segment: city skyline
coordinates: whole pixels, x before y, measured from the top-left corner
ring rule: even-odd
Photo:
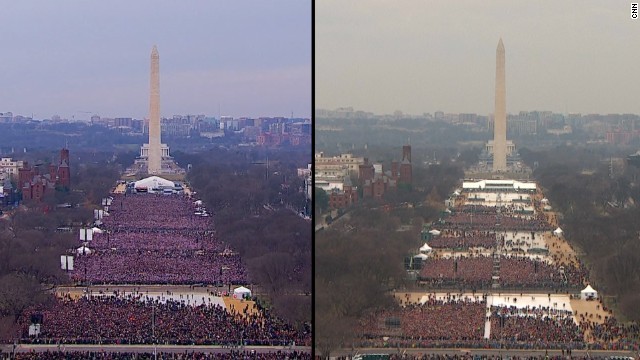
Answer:
[[[91,116],[148,118],[148,102],[149,80],[148,63],[149,49],[156,43],[163,56],[162,118],[177,114],[205,114],[209,116],[258,117],[311,117],[311,3],[285,0],[267,4],[257,1],[242,3],[195,1],[184,4],[146,1],[133,2],[117,1],[107,3],[66,0],[54,3],[44,1],[16,2],[3,1],[0,16],[0,33],[6,34],[3,44],[9,55],[0,60],[0,79],[5,85],[0,92],[0,111],[43,119],[58,115],[62,118],[88,120]]]
[[[494,106],[494,46],[499,37],[508,44],[507,65],[509,93],[507,113],[536,110],[560,113],[640,113],[640,107],[635,98],[640,89],[632,70],[640,56],[640,49],[632,46],[639,22],[630,18],[630,4],[622,2],[606,3],[593,1],[581,2],[572,1],[560,2],[545,1],[532,3],[521,2],[493,1],[480,4],[469,1],[407,1],[396,3],[381,1],[343,1],[328,0],[316,3],[316,108],[331,109],[350,106],[380,114],[389,114],[397,110],[412,114],[430,112],[491,114]]]

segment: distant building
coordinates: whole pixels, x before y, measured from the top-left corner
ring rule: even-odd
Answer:
[[[10,158],[2,158],[0,161],[0,177],[3,179],[17,179],[19,169],[23,166],[23,161],[17,161]]]
[[[400,164],[400,171],[398,180],[400,184],[405,184],[412,185],[412,174],[411,151],[411,146],[406,144],[403,148],[403,153],[402,160]]]
[[[23,200],[41,200],[47,193],[57,189],[62,190],[69,190],[71,183],[69,161],[69,149],[63,148],[60,152],[60,159],[58,165],[50,164],[38,163],[31,167],[26,160],[23,162],[22,166],[18,171],[18,181],[22,194]]]
[[[395,191],[399,184],[411,185],[413,180],[412,178],[411,145],[403,145],[402,162],[394,161],[391,162],[391,169],[385,171],[384,166],[378,171],[376,171],[377,164],[371,164],[366,157],[363,164],[359,166],[359,180],[362,187],[362,198],[368,198],[381,199],[387,191]]]
[[[337,156],[329,157],[325,157],[323,152],[315,153],[315,170],[317,175],[328,169],[334,170],[335,169],[340,169],[344,172],[350,176],[359,176],[359,169],[360,165],[364,164],[364,158],[360,157],[356,157],[348,153]]]
[[[357,188],[353,186],[349,177],[345,177],[342,186],[342,191],[335,188],[329,193],[329,207],[332,209],[342,209],[347,208],[354,204],[358,202],[358,195]]]

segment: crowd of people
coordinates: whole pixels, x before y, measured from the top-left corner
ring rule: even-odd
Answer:
[[[458,212],[452,214],[444,219],[444,224],[447,228],[464,230],[469,229],[491,231],[496,231],[499,229],[506,229],[516,231],[548,231],[552,230],[551,226],[547,222],[544,214],[538,214],[532,217],[526,216],[503,214],[473,213],[465,212]]]
[[[117,196],[112,200],[108,216],[103,217],[104,228],[87,245],[91,253],[81,253],[75,260],[75,265],[70,277],[77,282],[99,284],[241,284],[247,282],[247,273],[241,258],[217,237],[215,231],[211,229],[211,218],[195,214],[202,213],[201,207],[182,195],[129,194]]]
[[[533,259],[526,257],[502,257],[500,261],[500,281],[503,286],[512,288],[517,287],[548,287],[553,288],[561,286],[566,283],[569,286],[580,286],[582,279],[567,275],[575,274],[575,272],[570,273],[564,269],[560,269],[543,261]]]
[[[607,346],[607,348],[623,348],[629,345],[635,345],[640,339],[640,324],[634,322],[626,325],[620,323],[613,317],[605,315],[604,318],[594,319],[594,316],[598,317],[602,315],[590,313],[576,313],[579,320],[579,327],[588,334],[588,340],[600,344]]]
[[[435,341],[475,341],[483,339],[486,303],[461,300],[453,301],[446,301],[431,299],[424,304],[414,304],[395,310],[385,310],[371,315],[361,322],[361,333],[366,338],[372,338],[386,336],[391,336],[408,340]]]
[[[242,263],[239,255],[221,255],[217,253],[198,253],[192,250],[161,251],[125,250],[107,250],[97,251],[90,255],[80,257],[76,259],[75,270],[72,276],[73,281],[106,284],[214,284],[218,283],[229,284],[243,284],[247,282],[246,269]]]
[[[94,233],[93,239],[90,243],[91,247],[108,249],[115,248],[125,250],[158,250],[176,248],[194,250],[199,250],[220,251],[224,249],[224,243],[218,239],[214,231],[192,230],[171,230],[161,229],[159,230],[137,230],[117,231],[113,234],[109,233]]]
[[[583,348],[584,344],[584,336],[583,332],[574,321],[571,312],[560,312],[556,311],[552,315],[550,309],[540,308],[524,311],[515,307],[492,307],[491,316],[491,339],[503,341],[513,347],[519,343],[540,348],[553,347],[563,344],[569,344],[573,347]]]
[[[188,305],[185,301],[169,300],[162,302],[153,299],[107,296],[104,297],[82,297],[76,300],[69,298],[53,298],[44,306],[32,307],[25,310],[20,320],[22,331],[22,342],[96,344],[138,344],[219,345],[241,344],[248,345],[310,345],[311,331],[308,326],[301,330],[295,328],[263,309],[256,312],[229,310],[215,304],[205,304],[197,306]],[[42,318],[39,335],[36,339],[28,335],[29,326],[34,316]]]
[[[142,360],[150,360],[154,359],[169,360],[229,360],[234,359],[257,360],[274,360],[278,359],[301,360],[311,360],[312,356],[309,352],[295,351],[287,351],[257,352],[254,350],[232,350],[228,352],[216,353],[209,353],[189,351],[173,353],[160,351],[155,354],[151,352],[119,352],[97,351],[60,351],[28,352],[18,352],[13,359],[18,360],[78,360],[82,359],[99,360],[129,360],[133,359]]]
[[[493,256],[476,255],[470,256],[429,258],[424,260],[419,277],[421,281],[430,284],[450,284],[455,282],[459,287],[466,288],[472,287],[479,288],[490,286],[493,280],[493,276],[498,276],[499,283],[506,288],[539,288],[543,287],[556,288],[571,286],[578,287],[582,284],[586,270],[567,266],[560,269],[543,261],[524,256],[501,256],[498,263]]]
[[[430,258],[425,260],[423,267],[420,273],[420,280],[434,284],[441,283],[447,283],[454,282],[463,287],[467,286],[480,287],[490,285],[492,280],[493,258],[485,256],[479,256],[475,257],[445,258]]]
[[[137,231],[145,229],[156,230],[162,229],[183,230],[206,230],[212,218],[195,214],[199,207],[183,195],[171,195],[142,193],[136,194],[114,195],[108,214],[102,220],[106,227],[116,231],[132,230]]]
[[[481,248],[490,249],[496,247],[496,237],[495,233],[482,231],[483,234],[468,234],[465,232],[461,232],[462,236],[438,236],[433,238],[429,241],[429,245],[433,248],[438,249],[458,249]]]

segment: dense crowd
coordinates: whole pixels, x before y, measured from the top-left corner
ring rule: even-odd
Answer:
[[[222,241],[218,240],[214,232],[210,231],[194,230],[171,230],[162,229],[158,230],[118,231],[113,234],[105,233],[98,233],[94,234],[90,246],[94,248],[108,249],[115,248],[125,250],[156,250],[176,248],[194,250],[203,250],[220,251],[224,249],[224,245]]]
[[[491,339],[504,341],[506,343],[521,343],[540,348],[549,347],[550,344],[572,344],[572,347],[582,347],[584,340],[584,334],[573,320],[573,316],[569,313],[564,315],[558,314],[551,316],[545,313],[543,308],[538,312],[523,313],[515,308],[497,307],[492,309],[491,318]]]
[[[153,194],[139,194],[116,195],[109,209],[109,216],[105,216],[102,220],[105,225],[113,231],[122,231],[131,230],[138,231],[144,229],[156,230],[160,229],[183,230],[206,230],[212,218],[196,215],[198,206],[182,195],[175,195]]]
[[[490,285],[492,278],[493,258],[484,256],[472,257],[426,259],[423,268],[420,273],[420,279],[427,282],[434,283],[446,283],[455,281],[459,285],[463,287],[468,286],[472,286],[477,287]]]
[[[500,228],[516,231],[548,231],[552,230],[551,226],[547,222],[544,214],[538,214],[532,218],[527,216],[487,214],[483,213],[478,214],[474,213],[459,213],[452,214],[444,219],[444,223],[447,228],[456,229],[470,229],[490,231],[496,231]]]
[[[46,305],[41,307],[33,307],[26,310],[20,320],[22,327],[22,342],[32,342],[37,340],[28,336],[28,329],[32,315],[42,314],[41,332],[37,341],[44,343],[117,344],[151,344],[155,342],[163,344],[199,345],[208,344],[238,344],[242,341],[245,345],[289,345],[294,343],[299,345],[310,344],[311,332],[308,327],[300,331],[278,318],[271,316],[268,311],[260,309],[254,313],[233,311],[229,312],[222,307],[211,304],[196,306],[191,306],[182,301],[169,300],[163,303],[155,300],[146,300],[139,298],[93,297],[83,297],[75,301],[69,298],[53,299]]]
[[[366,338],[372,338],[384,336],[393,336],[409,340],[414,339],[437,341],[456,341],[481,340],[484,333],[484,321],[486,306],[483,302],[457,301],[446,301],[431,299],[422,305],[412,305],[396,310],[386,310],[374,313],[361,322],[361,333]]]
[[[191,250],[164,251],[122,250],[99,250],[93,254],[77,258],[72,278],[74,281],[107,284],[195,284],[199,283],[212,284],[220,282],[226,284],[242,284],[247,282],[246,270],[238,255],[221,255],[217,253],[208,253],[200,254]]]
[[[560,269],[543,261],[532,259],[528,257],[500,256],[499,269],[493,266],[497,264],[492,256],[479,256],[469,256],[442,258],[430,258],[425,260],[420,275],[420,280],[429,284],[452,284],[453,282],[460,287],[464,288],[475,287],[486,287],[491,284],[493,275],[499,276],[499,282],[503,287],[512,288],[537,288],[546,287],[557,288],[566,286],[579,287],[586,276],[586,269],[569,266],[564,266]]]
[[[183,195],[130,194],[116,196],[111,203],[109,215],[103,218],[104,228],[101,233],[96,233],[94,239],[87,245],[91,250],[91,254],[82,254],[76,258],[74,269],[71,273],[71,278],[78,282],[117,284],[204,284],[226,283],[239,284],[247,282],[246,270],[240,257],[228,248],[216,235],[215,231],[209,229],[211,218],[200,216],[199,206]]]
[[[402,353],[404,354],[389,354],[389,360],[501,360],[505,358],[505,354],[492,355],[474,354],[473,351],[460,354],[460,349],[454,354],[442,354],[438,353],[424,354],[417,354],[417,355]],[[566,349],[566,357],[564,354],[565,352],[563,348],[562,355],[543,354],[536,356],[507,356],[506,358],[512,360],[566,360],[568,355],[573,360],[600,360],[611,359],[611,356],[594,356],[591,354],[586,354],[583,356],[577,356],[573,354],[570,349]],[[337,360],[350,360],[352,357],[338,357]]]
[[[181,353],[158,352],[157,354],[146,352],[135,353],[131,352],[83,351],[56,351],[34,352],[22,352],[16,353],[14,359],[19,360],[74,360],[78,359],[105,360],[129,360],[133,359],[144,360],[158,359],[165,360],[229,360],[234,359],[267,360],[285,359],[294,360],[312,360],[310,352],[293,351],[289,352],[283,351],[278,351],[262,353],[254,351],[238,350],[234,350],[224,353],[208,353],[188,351]]]

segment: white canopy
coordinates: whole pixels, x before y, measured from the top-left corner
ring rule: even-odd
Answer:
[[[101,228],[95,227],[93,228],[92,229],[93,233],[103,233],[103,230],[99,229]]]
[[[561,236],[563,232],[563,231],[559,226],[557,229],[553,231],[553,234],[557,236]]]
[[[587,287],[581,291],[581,299],[593,298],[597,298],[598,297],[597,292],[589,285],[587,285]]]
[[[241,286],[233,290],[234,298],[242,299],[243,298],[247,297],[251,297],[251,292],[248,288]]]
[[[433,235],[440,235],[441,233],[441,232],[435,229],[431,230],[428,232]]]
[[[165,179],[157,176],[152,176],[140,180],[135,182],[134,188],[144,188],[149,189],[161,187],[168,187],[172,188],[175,187],[174,182]]]
[[[432,251],[432,249],[426,242],[419,250],[421,253],[430,252]]]
[[[540,201],[544,204],[546,204],[550,201],[546,198],[544,198]]]
[[[428,257],[428,256],[422,253],[416,255],[412,258],[419,258],[423,260],[427,259]]]
[[[92,253],[92,250],[85,246],[82,246],[78,248],[77,249],[76,251],[78,255],[80,255],[87,254],[87,255]]]

